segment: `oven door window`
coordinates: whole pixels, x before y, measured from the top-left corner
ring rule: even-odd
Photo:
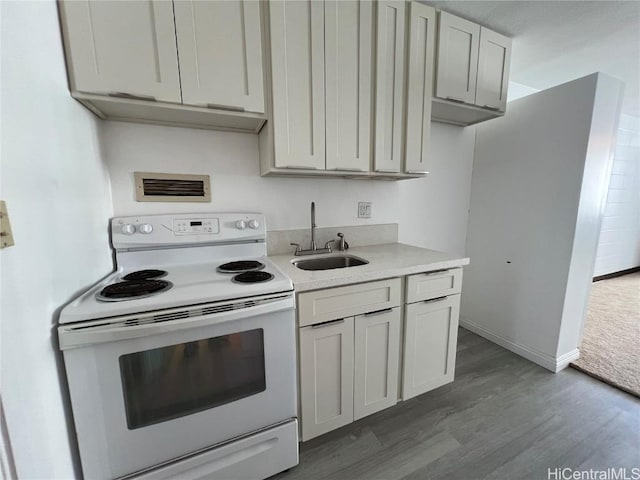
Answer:
[[[128,428],[134,429],[206,410],[256,394],[265,390],[264,334],[262,329],[247,331],[149,350],[124,355],[119,358]]]

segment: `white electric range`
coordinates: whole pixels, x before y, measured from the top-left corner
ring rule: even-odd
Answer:
[[[266,229],[263,215],[242,213],[210,213],[127,217],[113,218],[110,231],[118,269],[62,310],[58,328],[60,347],[64,357],[83,471],[85,478],[223,478],[262,479],[298,464],[294,295],[291,281],[266,258]]]

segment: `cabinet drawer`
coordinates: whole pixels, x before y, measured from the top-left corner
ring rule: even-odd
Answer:
[[[301,327],[327,321],[361,314],[393,307],[399,306],[401,302],[400,293],[400,278],[386,280],[308,292],[299,294],[298,301],[299,326]]]
[[[428,272],[421,274],[412,275],[407,277],[406,290],[406,303],[411,303],[449,295],[457,294],[461,292],[462,276],[462,268],[440,271]]]

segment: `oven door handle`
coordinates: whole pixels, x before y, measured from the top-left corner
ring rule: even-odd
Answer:
[[[103,343],[126,340],[136,338],[168,333],[207,326],[264,315],[279,311],[295,309],[295,302],[292,294],[285,294],[276,297],[253,300],[253,306],[239,307],[231,307],[227,310],[214,313],[188,316],[188,312],[207,310],[211,305],[180,308],[176,308],[160,312],[143,323],[136,324],[135,314],[123,318],[91,322],[82,324],[73,324],[60,326],[58,330],[59,346],[61,350],[65,350]],[[243,305],[237,301],[235,305]]]

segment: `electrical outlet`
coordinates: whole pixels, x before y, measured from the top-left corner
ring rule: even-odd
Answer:
[[[358,202],[358,218],[371,218],[372,204],[371,202]]]
[[[0,201],[0,248],[8,247],[14,245],[14,241],[10,224],[7,210],[5,201]]]

